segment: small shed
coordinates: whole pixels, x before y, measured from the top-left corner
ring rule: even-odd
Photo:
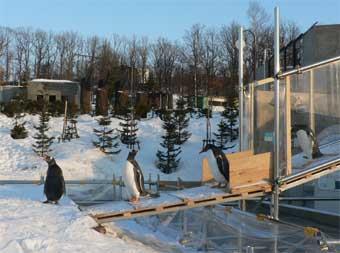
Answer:
[[[14,98],[25,93],[25,91],[24,87],[20,86],[7,85],[3,86],[0,86],[0,103],[7,103],[11,101]]]
[[[66,80],[41,79],[40,79],[34,79],[29,81],[27,85],[27,99],[34,101],[44,100],[52,103],[58,101],[67,101],[76,105],[80,108],[80,104],[81,88],[80,83],[72,81]]]

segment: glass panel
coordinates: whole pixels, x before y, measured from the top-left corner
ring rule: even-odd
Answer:
[[[315,68],[301,74],[295,74],[291,76],[291,97],[292,151],[293,158],[292,159],[293,168],[296,170],[311,168],[318,164],[330,161],[339,156],[340,156],[340,68],[340,62],[337,62]],[[298,137],[298,130],[305,129],[305,138],[303,134]]]

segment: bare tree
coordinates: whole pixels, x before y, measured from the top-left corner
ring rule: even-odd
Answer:
[[[16,56],[17,66],[16,77],[20,82],[24,81],[28,81],[30,77],[30,59],[32,44],[32,40],[31,36],[32,32],[30,29],[20,28],[18,28],[15,32],[15,44]]]
[[[48,40],[48,35],[45,31],[39,30],[38,30],[34,32],[32,43],[33,44],[34,62],[34,74],[35,78],[39,78],[41,77],[42,67],[44,61],[47,53],[48,48],[48,44],[49,38]]]
[[[234,21],[230,25],[222,27],[220,33],[220,48],[221,46],[220,55],[221,63],[220,68],[220,72],[222,73],[224,80],[224,84],[228,92],[227,96],[232,96],[230,97],[236,96],[237,92],[238,72],[238,50],[236,45],[238,38],[238,33],[240,25]]]
[[[196,24],[191,27],[191,29],[185,32],[184,41],[185,44],[187,49],[187,53],[186,53],[189,66],[189,67],[193,69],[194,94],[195,100],[195,105],[197,108],[197,99],[199,82],[198,81],[198,77],[202,66],[202,62],[203,42],[202,35],[204,28],[205,27],[199,24]]]
[[[211,89],[211,81],[216,77],[219,58],[219,40],[217,31],[213,28],[209,28],[211,29],[206,30],[203,35],[203,45],[202,62],[204,67],[205,73],[206,95],[209,95],[210,93],[209,89]]]
[[[138,60],[137,58],[138,65],[140,68],[141,75],[141,79],[142,83],[144,83],[146,82],[146,78],[147,66],[149,54],[149,45],[148,38],[146,37],[142,37],[139,42],[138,49]]]

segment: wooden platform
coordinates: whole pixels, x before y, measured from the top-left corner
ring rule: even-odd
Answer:
[[[240,188],[237,192],[227,193],[221,189],[213,188],[206,186],[199,187],[166,193],[162,193],[159,198],[149,199],[141,199],[140,204],[132,204],[126,201],[112,202],[100,205],[90,207],[84,209],[100,224],[120,220],[165,213],[188,209],[213,205],[245,199],[263,196],[271,191],[271,185],[267,182],[262,182],[259,184],[253,185],[249,185],[244,189]]]

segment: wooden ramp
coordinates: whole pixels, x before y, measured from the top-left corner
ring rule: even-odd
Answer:
[[[251,151],[247,151],[233,154],[227,154],[230,166],[230,191],[226,192],[221,189],[204,186],[170,192],[162,192],[159,198],[149,199],[141,199],[140,204],[132,204],[126,201],[117,201],[85,208],[88,213],[100,224],[120,220],[160,214],[170,212],[213,205],[264,196],[272,192],[272,184],[271,180],[272,176],[271,153],[266,153],[254,155]],[[340,170],[340,156],[327,158],[329,160],[322,160],[314,162],[304,170],[282,178],[279,181],[281,192],[321,177],[334,172]],[[202,170],[202,184],[208,184],[213,180],[209,164],[207,159],[203,159]]]
[[[85,208],[85,211],[89,214],[100,224],[119,220],[128,219],[165,213],[188,209],[213,205],[240,200],[245,199],[263,196],[269,192],[271,192],[271,183],[264,181],[256,184],[248,185],[243,189],[239,188],[231,193],[227,193],[220,189],[204,186],[178,191],[169,192],[165,193],[161,193],[160,197],[151,199],[145,198],[140,200],[140,203],[135,204],[125,201],[117,201]]]
[[[271,153],[266,153],[255,155],[250,151],[246,151],[227,155],[230,167],[229,173],[230,183],[230,189],[227,193],[221,189],[204,186],[172,192],[163,192],[159,198],[153,199],[142,199],[138,205],[133,205],[125,201],[113,202],[92,207],[88,211],[95,220],[99,223],[104,223],[118,220],[127,219],[176,211],[219,204],[229,202],[263,196],[272,191],[272,183],[270,182],[271,172]],[[202,166],[202,184],[207,183],[213,179],[208,161],[207,159],[203,159]]]

